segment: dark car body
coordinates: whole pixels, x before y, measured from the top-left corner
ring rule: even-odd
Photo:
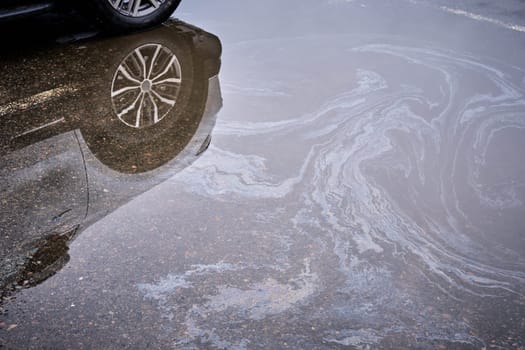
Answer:
[[[115,31],[124,31],[147,28],[159,24],[167,19],[175,10],[178,6],[181,0],[77,0],[73,1],[59,0],[3,0],[0,5],[0,22],[20,19],[46,13],[55,12],[66,12],[70,10],[75,10],[95,24],[99,25],[104,28]]]
[[[22,52],[5,51],[0,53],[0,214],[0,291],[4,294],[17,287],[34,285],[50,276],[67,261],[67,243],[81,231],[138,195],[169,178],[192,163],[208,147],[217,112],[222,106],[218,77],[221,49],[220,40],[213,35],[183,22],[169,21],[163,25],[152,30],[125,36],[99,38]]]
[[[22,1],[8,0],[4,0],[1,5],[0,10],[0,20],[5,20],[21,18],[28,16],[46,12],[52,10],[56,6],[56,2],[50,1],[20,0]]]

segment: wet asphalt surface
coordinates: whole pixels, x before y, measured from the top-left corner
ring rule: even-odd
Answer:
[[[60,33],[61,43],[5,51],[0,64],[1,182],[1,264],[0,349],[525,349],[525,2],[521,1],[386,1],[300,0],[278,1],[185,1],[173,16],[180,20],[154,30],[123,37],[92,37],[89,30]],[[159,76],[157,85],[144,84],[143,75]],[[137,107],[133,98],[144,95],[146,102]]]

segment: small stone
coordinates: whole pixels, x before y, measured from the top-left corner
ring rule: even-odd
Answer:
[[[12,330],[17,327],[17,324],[11,324],[7,329],[8,332]]]

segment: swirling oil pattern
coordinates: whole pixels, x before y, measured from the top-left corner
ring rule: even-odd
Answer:
[[[264,236],[275,239],[274,266],[258,266],[255,258],[219,271],[214,267],[202,268],[139,287],[146,297],[157,301],[166,313],[186,325],[187,330],[177,345],[183,347],[198,339],[220,348],[251,348],[241,329],[222,333],[215,325],[247,319],[256,322],[284,313],[296,324],[294,345],[306,348],[387,348],[392,344],[419,344],[422,349],[440,346],[479,349],[489,343],[495,347],[516,348],[524,341],[525,285],[525,88],[525,71],[485,58],[392,39],[343,36],[323,45],[309,37],[282,41],[281,50],[266,50],[264,41],[240,43],[237,50],[254,52],[244,71],[259,72],[223,82],[225,101],[243,101],[253,107],[252,121],[219,120],[216,130],[217,143],[191,168],[174,178],[171,183],[182,183],[188,191],[222,203],[238,203],[259,213],[257,227],[264,226]],[[240,287],[232,283],[221,285],[201,302],[184,311],[167,302],[170,292],[179,287],[194,289],[209,269],[225,276],[235,269],[238,275],[258,268],[288,277],[288,282],[271,277]],[[264,344],[265,334],[249,334],[251,344]],[[320,78],[327,63],[339,74]],[[278,75],[260,73],[271,64]],[[308,56],[308,51],[324,52],[324,57]],[[298,85],[295,79],[300,76],[311,76]],[[279,329],[282,319],[267,327]],[[263,106],[271,99],[276,106],[254,107]],[[289,107],[299,103],[304,111]]]

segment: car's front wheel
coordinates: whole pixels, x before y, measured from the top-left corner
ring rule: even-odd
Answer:
[[[168,19],[178,6],[181,0],[87,0],[94,13],[98,23],[107,29],[119,31],[124,31],[142,29],[156,25]]]

